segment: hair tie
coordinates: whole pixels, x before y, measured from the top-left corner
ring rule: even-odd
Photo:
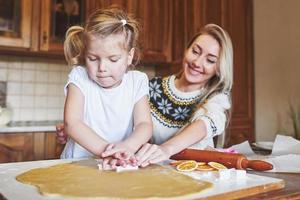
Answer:
[[[124,19],[119,20],[122,22],[123,26],[127,24],[127,21]]]

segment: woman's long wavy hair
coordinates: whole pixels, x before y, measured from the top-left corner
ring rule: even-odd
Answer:
[[[231,40],[229,34],[223,29],[219,26],[215,24],[208,24],[202,28],[199,33],[192,38],[188,44],[187,49],[191,47],[191,46],[198,37],[202,35],[209,35],[215,39],[218,43],[220,47],[219,58],[217,64],[218,67],[216,75],[209,80],[204,87],[203,93],[200,97],[194,113],[191,119],[199,108],[204,108],[203,106],[207,101],[210,98],[219,93],[224,93],[228,95],[231,101],[231,95],[230,97],[233,81],[233,48]],[[231,115],[230,109],[226,111],[227,120],[226,123],[226,127],[228,126]],[[224,145],[224,140],[225,134],[223,134],[221,140]],[[177,76],[181,76],[183,72],[181,71]]]

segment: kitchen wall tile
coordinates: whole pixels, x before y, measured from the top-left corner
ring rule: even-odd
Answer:
[[[62,107],[63,109],[64,107],[66,97],[64,96],[60,96],[60,100]]]
[[[35,85],[32,83],[22,83],[22,89],[21,94],[26,95],[34,95],[35,93]]]
[[[7,81],[7,69],[5,68],[0,68],[0,81]]]
[[[8,68],[13,69],[21,69],[22,67],[23,58],[21,57],[11,57],[11,58],[8,63]]]
[[[62,71],[62,67],[63,68],[67,65],[62,62],[61,63],[57,62],[59,63],[50,63],[49,66],[49,71]]]
[[[37,84],[35,84],[35,95],[40,96],[49,94],[48,93],[48,88],[47,84],[41,83]]]
[[[60,100],[60,97],[58,96],[52,96],[48,97],[48,108],[62,108],[62,104]]]
[[[10,57],[4,56],[0,56],[0,68],[8,68],[8,64],[10,60]]]
[[[48,104],[48,97],[46,96],[35,96],[35,105],[34,105],[36,109],[41,108],[47,108]]]
[[[69,71],[65,71],[61,72],[61,78],[60,82],[64,84],[66,84],[68,80]]]
[[[49,71],[48,74],[48,83],[60,83],[61,79],[61,72],[59,71]]]
[[[18,108],[12,108],[12,117],[11,121],[20,121],[21,120],[20,116],[21,110]]]
[[[22,76],[21,72],[23,72],[19,69],[15,69],[9,68],[8,71],[8,79],[6,80],[11,81],[19,81],[20,83],[21,79],[21,74]]]
[[[49,63],[47,62],[36,62],[35,65],[36,70],[48,71]]]
[[[37,121],[43,121],[47,120],[47,109],[34,109],[34,120]]]
[[[48,84],[48,95],[53,96],[59,96],[61,95],[61,91],[63,91],[63,86],[59,84]]]
[[[33,109],[26,108],[24,109],[20,109],[20,119],[23,121],[33,121],[35,117],[34,114]]]
[[[21,95],[22,88],[22,84],[19,82],[9,82],[8,80],[7,85],[7,95]]]
[[[21,96],[17,95],[7,95],[6,99],[6,103],[8,107],[13,108],[19,109],[21,104]]]
[[[48,73],[44,71],[40,70],[38,71],[36,71],[35,82],[38,83],[46,83],[48,80]]]
[[[47,114],[47,120],[51,121],[54,120],[62,120],[63,118],[63,116],[61,114],[61,109],[48,109]]]
[[[35,102],[34,96],[22,96],[21,99],[21,103],[20,105],[21,109],[34,108]]]
[[[29,69],[34,70],[36,67],[33,60],[32,59],[28,59],[27,57],[27,59],[23,61],[22,69],[27,70]]]
[[[34,82],[35,80],[36,71],[32,70],[24,70],[23,68],[22,73],[22,82]]]

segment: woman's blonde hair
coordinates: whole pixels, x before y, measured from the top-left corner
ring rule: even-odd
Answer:
[[[215,39],[218,43],[220,47],[219,57],[218,62],[218,67],[216,75],[211,78],[204,87],[204,91],[200,98],[199,102],[195,109],[197,110],[202,107],[206,103],[208,99],[219,93],[225,93],[229,98],[231,100],[230,96],[230,92],[232,88],[233,80],[233,48],[231,40],[229,34],[219,26],[215,24],[208,24],[202,28],[198,34],[196,34],[188,44],[187,48],[190,48],[193,43],[199,36],[204,35],[209,35]],[[226,126],[228,125],[231,114],[230,110],[226,110],[227,119]],[[221,134],[223,135],[223,139],[224,141],[225,134]],[[195,115],[195,111],[192,117]]]
[[[89,17],[84,27],[80,26],[73,26],[68,29],[66,33],[66,38],[64,44],[64,51],[65,57],[67,61],[69,66],[78,65],[85,65],[85,57],[87,40],[89,35],[92,35],[98,37],[106,37],[113,34],[124,34],[125,38],[125,47],[128,51],[134,48],[135,50],[134,57],[134,61],[133,65],[137,64],[139,60],[139,51],[138,44],[139,28],[139,24],[131,15],[127,15],[124,11],[114,6],[112,6],[106,9],[99,9],[92,13]]]
[[[194,36],[188,44],[187,48],[190,48],[193,43],[199,36],[204,35],[209,35],[215,39],[218,43],[220,47],[217,74],[208,81],[204,87],[205,91],[201,99],[206,99],[210,96],[217,92],[230,92],[232,87],[233,81],[233,49],[231,40],[229,34],[223,29],[219,26],[215,24],[208,24],[202,28],[199,33]]]

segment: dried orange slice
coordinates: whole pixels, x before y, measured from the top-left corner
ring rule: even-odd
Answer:
[[[198,165],[196,169],[198,171],[210,171],[214,170],[214,168],[210,166],[205,164],[206,165]]]
[[[192,171],[197,168],[198,165],[196,161],[192,160],[187,160],[189,161],[185,161],[181,163],[178,165],[177,165],[176,169],[179,171],[185,172]]]
[[[219,170],[222,169],[227,169],[227,167],[220,163],[216,162],[210,162],[207,164],[215,169]]]
[[[206,163],[204,162],[197,162],[198,166],[206,165]]]
[[[169,163],[171,166],[175,167],[182,163],[183,162],[188,161],[186,160],[175,160],[177,161],[173,161]]]

